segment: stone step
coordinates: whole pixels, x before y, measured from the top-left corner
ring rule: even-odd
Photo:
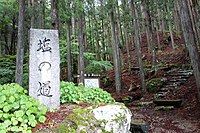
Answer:
[[[171,73],[167,75],[175,77],[181,76],[184,77],[182,76],[187,77],[191,76],[192,75],[188,73]]]
[[[164,111],[169,110],[175,109],[174,108],[174,106],[159,106],[155,107],[156,112],[157,111],[162,110],[166,110]]]
[[[169,82],[163,87],[168,88],[176,88],[180,86],[181,84],[181,82]]]
[[[167,81],[172,82],[182,82],[182,83],[188,80],[184,78],[173,78]]]
[[[160,99],[165,97],[168,92],[159,92],[155,94],[154,93],[154,98],[157,99],[159,98]]]
[[[174,89],[172,88],[162,87],[164,88],[161,88],[159,92],[168,92]]]
[[[174,99],[176,100],[168,99],[170,100],[166,99],[165,100],[159,99],[160,100],[155,100],[152,102],[158,106],[169,106],[180,107],[182,103],[182,100],[180,99]]]
[[[192,75],[193,74],[193,70],[183,70],[181,69],[176,72],[181,73],[187,73]]]
[[[171,79],[187,79],[191,76],[187,75],[180,75],[178,76],[173,76],[169,78]]]

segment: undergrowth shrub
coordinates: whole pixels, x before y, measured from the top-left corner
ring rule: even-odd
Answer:
[[[84,87],[83,85],[75,86],[75,84],[71,82],[66,82],[62,81],[60,86],[61,98],[61,103],[68,103],[72,102],[79,103],[83,102],[90,103],[107,103],[114,102],[114,100],[109,93],[99,88],[92,88]]]
[[[37,123],[43,123],[46,119],[45,115],[47,110],[47,108],[46,107],[42,107],[38,101],[32,97],[27,95],[27,90],[23,89],[20,85],[12,83],[13,84],[8,84],[0,85],[0,133],[14,132],[18,132],[27,133],[31,132],[32,127],[35,127]]]
[[[0,84],[4,84],[13,83],[15,81],[15,77],[16,63],[16,56],[14,55],[6,55],[8,56],[0,57]],[[29,72],[28,67],[28,54],[26,54],[24,58],[23,73],[23,87],[26,89],[28,89],[28,77],[29,79],[28,70]]]
[[[91,60],[88,65],[87,65],[85,69],[86,73],[88,73],[101,74],[105,71],[112,70],[113,68],[113,64],[112,66],[111,62],[107,61],[101,61]]]
[[[148,92],[154,92],[152,93],[157,92],[158,92],[162,86],[163,86],[164,82],[161,78],[152,78],[154,79],[150,79],[150,80],[146,82],[145,86],[146,86]]]
[[[0,78],[1,76],[0,80],[0,84],[10,83],[14,82],[15,70],[16,67],[15,64],[14,60],[10,59],[12,58],[5,57],[1,57],[0,60]]]

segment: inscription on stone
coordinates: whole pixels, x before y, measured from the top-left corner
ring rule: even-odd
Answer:
[[[29,95],[34,97],[39,100],[41,104],[45,104],[49,109],[58,109],[60,106],[60,59],[59,46],[58,31],[56,30],[33,29],[32,29],[30,31],[30,45],[29,66]]]

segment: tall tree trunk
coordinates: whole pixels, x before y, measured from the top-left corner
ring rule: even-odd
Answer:
[[[151,53],[152,53],[152,65],[155,72],[156,70],[156,64],[157,66],[156,58],[156,54],[155,43],[153,37],[153,31],[151,21],[150,10],[149,12],[148,1],[146,0],[142,0],[142,3],[145,16],[146,27],[146,31],[147,39],[149,39],[149,41],[147,41],[151,44],[149,44]]]
[[[58,27],[58,0],[51,0],[51,28],[54,29],[58,29],[59,25]]]
[[[194,72],[195,79],[196,81],[198,95],[199,103],[200,101],[200,69],[200,57],[197,48],[195,37],[191,20],[190,18],[191,18],[189,11],[189,7],[187,0],[178,0],[179,7],[178,11],[179,10],[180,17],[182,26],[182,30],[183,32],[186,45],[189,52],[189,57],[190,55],[191,62]]]
[[[123,69],[124,65],[124,61],[123,48],[124,40],[122,35],[122,31],[121,24],[119,18],[120,20],[120,12],[119,14],[120,10],[119,12],[118,0],[115,0],[116,6],[115,10],[114,11],[114,16],[116,16],[115,19],[115,26],[116,26],[115,28],[116,32],[115,30],[116,35],[117,43],[118,41],[119,53],[120,63],[121,63],[120,65]],[[121,42],[120,40],[121,38]]]
[[[119,52],[119,48],[117,39],[116,35],[116,31],[115,27],[116,29],[114,14],[114,7],[112,7],[110,17],[111,26],[112,42],[113,57],[114,63],[115,78],[115,82],[116,92],[118,94],[120,94],[121,90],[121,76],[120,67],[121,69],[120,65]]]
[[[181,32],[181,26],[180,19],[178,15],[178,9],[177,2],[179,1],[175,0],[174,3],[174,25],[175,29],[177,32]]]
[[[11,42],[11,50],[13,55],[17,54],[16,53],[15,46],[15,39],[16,33],[15,26],[16,22],[15,15],[13,15],[12,24],[12,29]]]
[[[163,33],[165,33],[166,30],[165,25],[166,25],[165,22],[165,15],[164,10],[161,10],[161,16],[162,14],[161,21],[161,25],[162,23],[161,28]]]
[[[78,21],[78,35],[79,49],[79,69],[80,79],[80,83],[83,83],[84,85],[84,54],[83,56],[84,51],[84,47],[83,40],[84,42],[83,35],[83,16],[81,15]]]
[[[100,49],[99,39],[99,35],[98,26],[98,21],[97,21],[95,13],[94,12],[93,19],[94,17],[95,29],[96,29],[94,34],[95,34],[96,45],[95,46],[95,52],[97,55],[97,60],[101,60],[101,55],[100,57],[101,52],[100,54],[101,50],[100,51],[101,47]]]
[[[169,3],[170,5],[169,0],[165,0],[166,9],[167,9],[168,22],[170,35],[172,46],[173,49],[175,49],[175,45],[174,47],[175,43],[174,45],[174,39],[173,35],[172,26],[171,21],[172,23],[170,12],[169,5]]]
[[[36,27],[40,28],[44,28],[45,18],[45,0],[39,0],[38,3],[37,7],[38,5],[38,11],[37,9],[38,13],[37,12],[38,16],[37,14],[38,18],[37,16],[38,26]]]
[[[160,17],[160,12],[158,4],[156,7],[156,13],[157,11],[156,15],[157,13],[157,18],[155,20],[155,25],[157,40],[157,45],[158,49],[161,49],[161,44],[160,46],[161,42],[160,44],[160,38],[159,34],[160,32],[159,33],[160,20],[161,22]]]
[[[17,50],[16,65],[16,70],[15,79],[16,83],[20,84],[21,85],[22,85],[23,77],[23,66],[24,50],[24,18],[25,14],[24,16],[25,10],[25,0],[19,0],[19,10],[18,25],[18,37]]]
[[[127,60],[129,71],[131,67],[131,61],[129,60],[131,60],[130,56],[131,58],[130,54],[130,50],[128,42],[128,23],[126,21],[126,17],[125,15],[123,20],[124,30],[124,36],[125,40],[124,41],[126,48],[127,56],[128,56]],[[127,14],[128,12],[128,8],[127,10],[128,7],[126,1],[127,0],[122,0],[122,2],[123,14]]]
[[[68,82],[71,82],[71,50],[70,35],[70,21],[66,21],[66,29],[67,43],[67,58],[68,56],[67,60],[68,58],[67,63],[67,74],[68,72],[67,76]]]
[[[111,42],[111,38],[110,33],[111,35],[110,30],[107,25],[106,27],[107,31],[106,29],[107,43],[108,45],[107,50],[108,52],[109,50],[112,46]],[[107,53],[107,60],[111,60],[109,61],[114,62],[113,56],[110,55],[110,53]]]
[[[30,0],[31,12],[31,28],[35,28],[35,0]]]
[[[133,26],[135,34],[135,42],[137,55],[139,67],[140,68],[140,72],[141,86],[144,92],[146,92],[145,83],[144,70],[142,60],[142,56],[140,42],[139,33],[138,26],[139,28],[137,20],[135,17],[136,16],[135,9],[136,11],[135,6],[135,1],[133,0],[131,0],[131,7],[132,13],[132,17],[136,19],[133,19]]]
[[[143,21],[145,29],[147,41],[148,51],[150,54],[151,50],[151,45],[149,31],[148,27],[148,23],[147,20],[148,22],[147,17],[146,10],[144,6],[145,6],[144,3],[145,5],[144,1],[145,0],[143,0],[143,4],[141,4],[141,9]]]
[[[200,41],[198,36],[200,36],[199,31],[198,33],[197,19],[196,14],[194,8],[193,2],[190,0],[188,0],[189,14],[190,12],[191,20],[192,24],[194,33],[195,33],[195,37],[197,44],[197,46],[200,46]]]

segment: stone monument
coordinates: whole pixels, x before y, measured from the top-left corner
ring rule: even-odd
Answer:
[[[56,30],[33,29],[30,29],[30,45],[29,66],[29,95],[32,96],[37,99],[40,103],[45,105],[50,109],[59,109],[60,105],[60,61],[59,44],[58,31]]]

